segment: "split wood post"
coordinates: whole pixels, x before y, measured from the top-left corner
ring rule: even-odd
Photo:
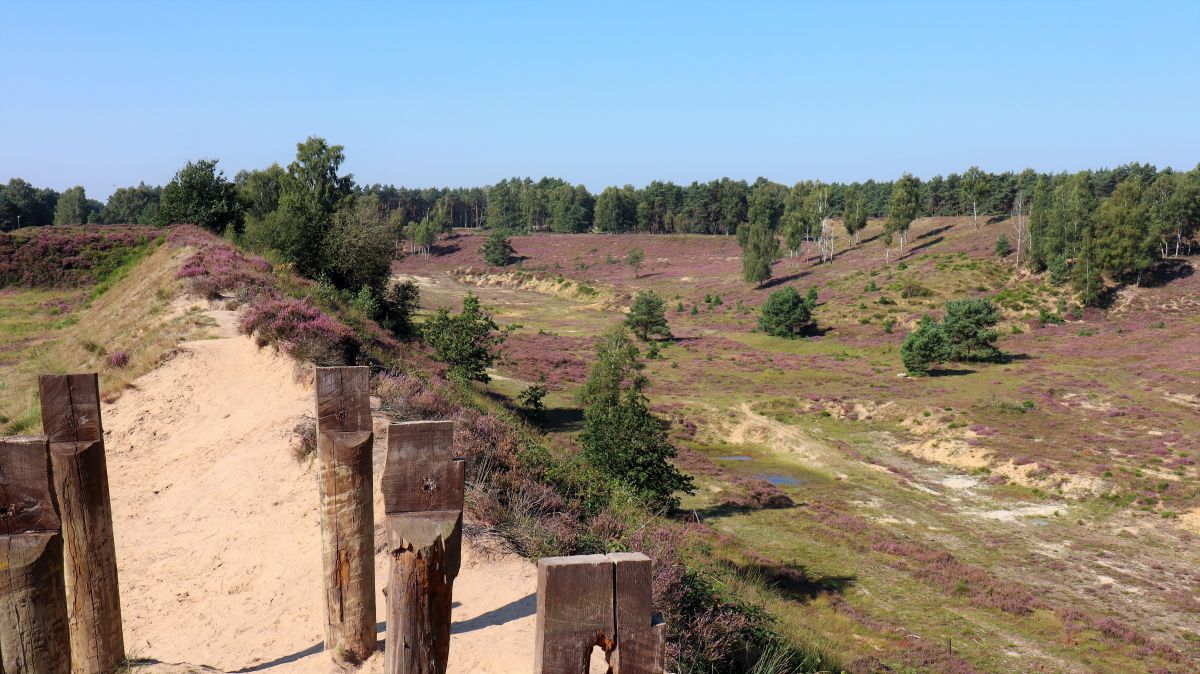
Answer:
[[[326,603],[326,633],[324,648],[337,659],[360,663],[374,653],[376,642],[376,616],[374,562],[374,529],[372,463],[373,437],[369,395],[369,368],[355,367],[316,367],[316,396],[323,566]]]
[[[0,438],[0,674],[67,674],[72,670],[66,594],[63,571],[63,544],[58,513],[50,482],[50,461],[47,438],[42,436]]]
[[[49,441],[54,491],[61,512],[63,541],[65,553],[65,579],[70,625],[72,671],[76,674],[108,674],[124,660],[124,651],[118,577],[97,373],[63,375],[41,375],[39,381],[43,427]]]
[[[612,553],[607,555],[588,555],[539,559],[535,657],[535,674],[587,674],[592,650],[597,645],[603,649],[613,674],[665,674],[665,623],[652,612],[651,560],[641,553]]]
[[[462,523],[465,483],[465,462],[453,456],[453,421],[429,421],[390,424],[388,428],[388,448],[381,488],[386,516],[387,548],[390,558],[384,674],[445,674],[448,662],[453,582],[460,568]]]
[[[651,560],[642,553],[610,553],[608,557],[614,566],[615,614],[617,640],[615,655],[610,660],[614,665],[614,674],[663,674],[665,670],[665,623],[652,610],[652,573]]]
[[[593,647],[600,646],[607,654],[612,651],[616,643],[613,578],[613,563],[604,555],[579,555],[581,556],[541,558],[538,564],[535,652],[535,674],[587,674]]]

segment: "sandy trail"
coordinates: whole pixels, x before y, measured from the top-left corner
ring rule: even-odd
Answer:
[[[297,463],[291,456],[292,428],[313,409],[312,383],[301,380],[292,361],[255,347],[249,337],[231,336],[184,344],[164,365],[134,382],[137,387],[103,408],[127,652],[152,664],[134,671],[161,673],[208,671],[302,674],[338,671],[322,650],[323,620],[317,481],[314,465]],[[529,561],[467,545],[455,588],[450,672],[515,672],[531,670],[537,569]],[[383,588],[386,582],[386,559],[377,557],[379,647],[385,638]],[[384,449],[382,427],[377,425],[375,480],[381,475]],[[369,674],[382,671],[382,651],[360,670]],[[376,494],[377,522],[382,521],[381,498]],[[230,321],[218,321],[229,335]]]

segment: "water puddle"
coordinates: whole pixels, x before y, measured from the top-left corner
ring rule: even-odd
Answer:
[[[801,483],[799,479],[790,476],[778,474],[763,473],[755,476],[777,486],[796,486]]]
[[[721,456],[715,457],[721,461],[752,461],[753,457],[746,455],[728,455],[726,456]]]

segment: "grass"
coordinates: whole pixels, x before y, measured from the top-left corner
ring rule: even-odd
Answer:
[[[1158,304],[1186,306],[1197,279],[1142,290],[1140,304],[1099,319],[1071,312],[1069,290],[1028,275],[1013,279],[1010,266],[994,259],[990,247],[1003,221],[976,231],[967,220],[933,219],[914,226],[914,245],[929,244],[898,265],[884,266],[876,222],[864,234],[864,243],[826,266],[786,260],[775,269],[802,290],[815,285],[821,298],[815,316],[825,335],[788,341],[753,332],[758,306],[772,288],[757,290],[739,282],[736,246],[721,237],[513,237],[527,268],[552,269],[617,296],[651,288],[668,300],[667,318],[679,340],[662,348],[663,360],[647,362],[651,399],[661,414],[697,426],[696,439],[679,441],[715,461],[717,471],[697,476],[698,494],[683,501],[725,537],[718,554],[729,565],[746,561],[749,550],[824,575],[853,575],[856,581],[839,594],[797,600],[769,584],[733,574],[727,580],[769,608],[792,641],[849,662],[873,652],[896,671],[939,671],[920,644],[953,642],[955,654],[981,671],[1011,671],[1017,667],[1117,672],[1149,667],[1135,645],[1096,630],[1068,626],[1054,610],[1038,608],[1023,616],[976,604],[977,585],[966,578],[933,586],[905,559],[883,554],[824,524],[805,506],[784,510],[723,507],[739,493],[734,480],[769,473],[794,479],[782,489],[800,504],[827,503],[870,522],[871,531],[911,539],[948,552],[1006,582],[1031,583],[1055,607],[1079,607],[1095,618],[1119,612],[1162,641],[1200,653],[1182,614],[1163,599],[1172,591],[1192,591],[1186,569],[1200,561],[1177,522],[1200,504],[1196,467],[1200,447],[1189,439],[1195,409],[1168,400],[1163,393],[1185,392],[1200,375],[1200,321],[1194,312],[1158,316]],[[922,314],[939,314],[946,298],[989,297],[1003,309],[1001,349],[1018,357],[1004,363],[955,366],[933,378],[899,379],[898,345]],[[544,340],[512,354],[518,361],[552,349],[556,340],[574,339],[573,354],[590,359],[585,340],[621,317],[612,309],[567,302],[551,294],[443,284],[436,289],[439,303],[473,290],[508,320],[526,324]],[[971,472],[924,462],[900,450],[920,441],[986,452],[987,464]],[[639,280],[602,259],[653,242],[656,258]],[[472,263],[469,237],[451,257],[399,264],[434,279],[445,268]],[[1107,574],[1105,549],[1124,560],[1127,594],[1099,589],[1095,578]],[[746,404],[780,427],[771,433],[751,427],[739,443],[728,442]],[[1091,479],[1117,491],[1113,497],[1073,496],[1062,487]],[[552,392],[550,407],[574,407],[570,384]],[[1011,461],[1029,468],[1037,478],[1022,484],[1005,467]],[[492,387],[499,397],[512,397],[520,384],[496,381]],[[527,367],[501,366],[498,373],[529,380]],[[1173,583],[1149,568],[1179,568]],[[550,427],[566,443],[574,429],[568,425]],[[722,306],[705,305],[704,295],[721,295]],[[748,455],[749,461],[716,461],[727,455]],[[1040,516],[1043,505],[1060,514]]]
[[[171,300],[181,288],[174,276],[186,253],[170,246],[152,246],[143,251],[127,256],[108,279],[91,288],[51,289],[8,288],[0,291],[0,335],[4,336],[5,349],[0,354],[0,361],[9,373],[0,392],[0,417],[5,435],[40,431],[41,420],[37,389],[37,374],[99,371],[101,393],[107,400],[118,396],[130,382],[154,367],[161,355],[181,341],[207,335],[212,322],[196,312],[172,311]],[[128,362],[122,367],[111,367],[108,356],[115,352],[125,352]]]

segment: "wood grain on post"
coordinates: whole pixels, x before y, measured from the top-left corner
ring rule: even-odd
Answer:
[[[384,670],[386,674],[445,674],[448,662],[453,582],[460,568],[463,505],[465,485],[465,462],[453,456],[453,421],[393,423],[388,427],[388,449],[382,484],[390,565],[388,587],[387,634]]]
[[[41,674],[68,674],[71,670],[67,605],[63,571],[63,545],[56,505],[50,483],[49,447],[45,437],[0,438],[0,673]]]
[[[316,397],[323,566],[326,603],[326,636],[323,647],[337,658],[358,662],[368,659],[375,649],[374,519],[372,500],[372,454],[373,438],[369,396],[369,371],[367,367],[316,367]]]
[[[653,613],[651,580],[652,576],[651,560],[642,553],[609,553],[608,557],[614,566],[615,616],[617,640],[615,653],[612,659],[614,674],[665,674],[665,624]]]
[[[592,647],[599,646],[608,654],[616,645],[613,575],[613,562],[606,555],[580,555],[582,556],[542,558],[538,564],[538,576],[535,653],[535,674],[588,674]]]
[[[43,426],[49,441],[53,484],[62,519],[65,579],[71,635],[72,671],[76,674],[108,674],[124,660],[124,651],[118,577],[97,374],[43,375],[39,377]]]

